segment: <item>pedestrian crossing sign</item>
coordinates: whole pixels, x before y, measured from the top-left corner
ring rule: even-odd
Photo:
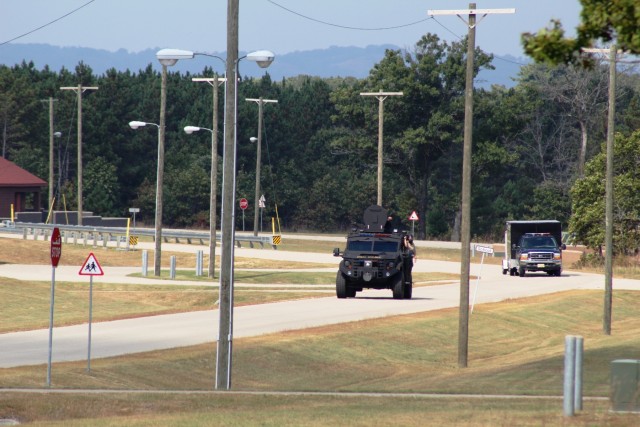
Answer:
[[[90,253],[83,265],[78,274],[81,275],[96,276],[100,276],[105,275],[98,261],[93,253]]]

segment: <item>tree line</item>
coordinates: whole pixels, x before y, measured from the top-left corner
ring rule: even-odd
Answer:
[[[259,112],[255,102],[246,102],[244,98],[278,99],[278,103],[264,106],[261,186],[267,202],[263,212],[265,230],[270,228],[270,218],[277,214],[284,231],[343,232],[360,221],[365,207],[376,203],[377,173],[378,103],[359,92],[402,91],[405,95],[385,101],[383,204],[411,230],[408,215],[415,210],[420,217],[414,228],[418,238],[457,240],[459,231],[466,50],[466,40],[448,43],[426,33],[411,50],[389,50],[364,79],[301,76],[273,81],[267,73],[260,79],[241,78],[238,87],[237,197],[254,202],[256,148],[249,138],[256,136]],[[513,87],[475,88],[472,175],[472,238],[500,240],[506,219],[557,219],[574,228],[578,236],[598,246],[591,233],[604,223],[604,215],[583,211],[596,209],[597,201],[584,208],[579,204],[605,187],[597,178],[603,172],[602,145],[606,138],[608,67],[597,63],[589,70],[570,65],[553,66],[535,64],[523,66]],[[137,219],[151,225],[154,217],[157,150],[156,128],[131,130],[127,122],[134,120],[158,123],[160,96],[160,74],[150,66],[137,72],[110,70],[98,76],[82,61],[72,70],[36,69],[31,62],[10,67],[0,66],[0,125],[2,129],[1,155],[45,180],[49,170],[49,97],[54,97],[54,128],[63,135],[55,140],[55,175],[56,209],[76,208],[76,98],[72,91],[60,91],[61,86],[99,86],[98,90],[83,93],[83,208],[103,216],[127,216],[129,207],[140,207]],[[167,89],[164,213],[165,226],[208,228],[211,140],[209,132],[187,135],[182,130],[187,125],[211,128],[212,87],[190,81],[193,76],[169,71]],[[635,133],[640,124],[638,75],[626,71],[620,75],[616,98],[616,129],[628,163],[640,155]],[[620,230],[628,238],[638,215],[625,203]],[[492,66],[493,56],[476,48],[475,73]],[[628,171],[621,185],[632,185],[636,176]],[[253,224],[253,208],[245,210],[246,224]],[[215,71],[206,67],[199,76],[212,77]],[[222,118],[217,152],[222,155]],[[221,95],[219,110],[224,112]]]

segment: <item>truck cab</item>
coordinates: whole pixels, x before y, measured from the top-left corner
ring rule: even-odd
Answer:
[[[541,271],[545,272],[549,275],[560,276],[562,271],[562,250],[566,246],[560,245],[550,233],[525,233],[521,238],[515,249],[518,262],[518,273],[520,277],[524,277],[527,271]]]

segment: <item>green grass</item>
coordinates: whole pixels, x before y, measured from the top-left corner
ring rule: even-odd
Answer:
[[[213,390],[215,374],[215,344],[210,344],[92,361],[92,374],[85,373],[86,362],[60,363],[53,365],[52,386],[67,389],[112,389],[120,393],[94,396],[88,393],[35,395],[0,393],[0,418],[11,416],[26,420],[53,420],[52,425],[151,425],[162,424],[211,425],[498,425],[594,425],[631,426],[638,422],[638,415],[610,414],[607,401],[587,401],[583,412],[569,421],[562,417],[562,400],[522,400],[404,397],[273,396],[259,394],[275,391],[415,393],[500,394],[560,396],[562,392],[564,337],[570,333],[584,336],[584,396],[607,397],[611,360],[636,357],[640,342],[640,319],[637,314],[638,292],[618,291],[614,294],[614,326],[612,336],[602,335],[601,314],[601,291],[573,291],[562,293],[476,306],[470,320],[469,367],[462,369],[457,366],[457,309],[377,319],[234,340],[233,390],[258,391],[257,395],[129,394],[124,390]],[[0,387],[44,387],[45,366],[0,369]]]

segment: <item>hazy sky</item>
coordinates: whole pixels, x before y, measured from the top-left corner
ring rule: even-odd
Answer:
[[[177,48],[203,52],[222,52],[226,50],[226,0],[0,0],[0,44],[54,21],[58,20],[11,43],[45,43],[57,46],[73,46],[97,48],[113,51],[120,49],[136,52],[149,48]],[[277,53],[326,48],[332,46],[359,46],[392,44],[402,48],[411,48],[426,32],[435,33],[442,39],[450,41],[466,35],[467,27],[457,16],[442,16],[429,20],[427,10],[467,9],[470,2],[455,0],[240,0],[240,51],[268,49]],[[520,40],[521,32],[534,32],[548,25],[550,19],[560,19],[570,35],[579,21],[580,5],[578,0],[476,0],[476,7],[481,9],[516,8],[514,15],[488,15],[477,27],[476,44],[485,51],[500,55],[523,56]],[[63,16],[86,4],[83,8],[67,16]],[[399,26],[395,29],[373,30]]]

